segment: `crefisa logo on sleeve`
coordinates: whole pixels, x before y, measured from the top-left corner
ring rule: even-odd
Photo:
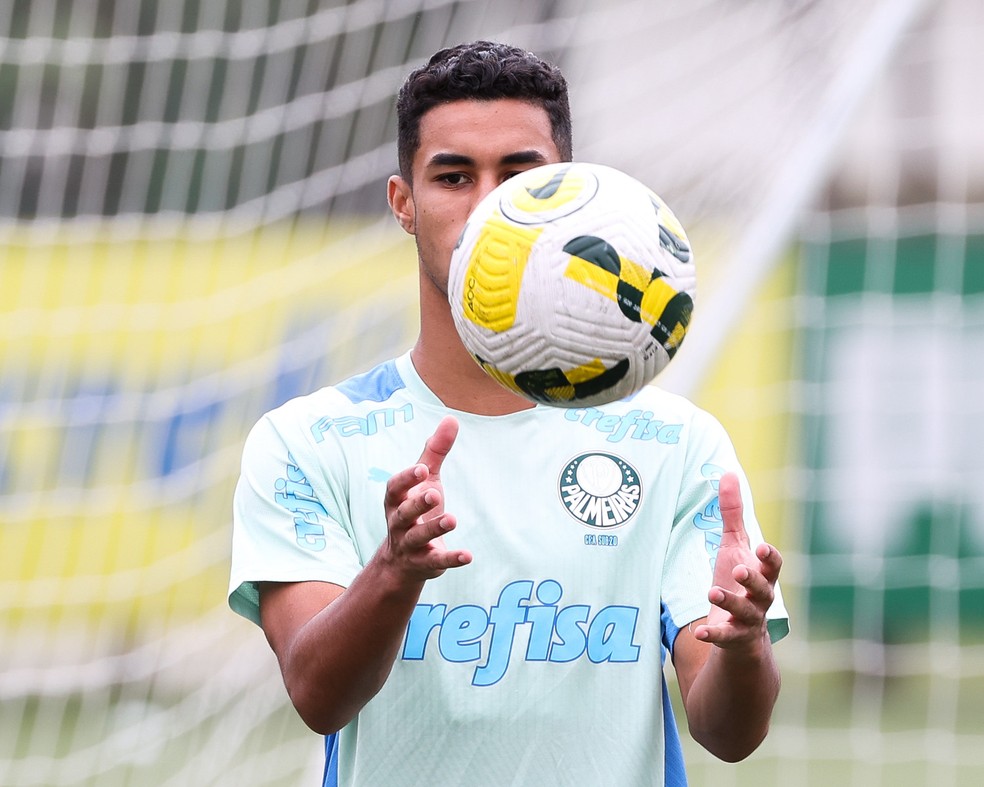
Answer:
[[[619,456],[605,452],[586,452],[576,456],[568,462],[562,471],[559,480],[560,499],[568,512],[579,522],[592,528],[609,528],[625,525],[637,510],[642,500],[642,483],[635,468]]]

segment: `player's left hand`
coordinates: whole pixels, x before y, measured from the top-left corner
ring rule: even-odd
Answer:
[[[752,550],[743,520],[743,507],[737,474],[727,472],[719,480],[719,503],[723,525],[722,539],[717,553],[712,586],[708,594],[712,607],[705,622],[694,627],[693,632],[696,639],[730,650],[756,651],[767,637],[766,614],[775,597],[775,587],[782,565],[782,558],[778,550],[770,544],[762,543]]]

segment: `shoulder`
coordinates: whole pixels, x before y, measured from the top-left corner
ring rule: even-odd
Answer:
[[[388,360],[365,372],[348,378],[338,383],[290,399],[265,413],[252,428],[247,442],[262,442],[268,439],[278,439],[286,443],[294,443],[299,439],[321,442],[325,433],[336,423],[359,418],[386,403],[403,404],[406,387],[395,360]]]
[[[370,409],[398,397],[406,391],[406,385],[395,360],[388,360],[367,371],[348,378],[340,382],[291,399],[266,413],[263,418],[276,423],[308,420],[313,416],[321,416],[327,413],[347,415]]]
[[[624,400],[607,406],[603,409],[608,413],[641,412],[645,418],[654,419],[665,424],[675,424],[687,432],[700,434],[706,432],[714,434],[724,431],[720,421],[712,414],[699,406],[685,396],[671,392],[652,384],[646,386],[633,396]]]
[[[672,392],[660,387],[656,383],[645,386],[635,395],[624,401],[637,407],[644,405],[649,409],[656,409],[662,412],[671,412],[688,417],[700,417],[708,413],[686,396]]]
[[[683,395],[670,392],[655,385],[647,385],[634,398],[625,401],[635,407],[653,411],[665,420],[669,418],[688,424],[693,430],[708,430],[713,433],[723,432],[724,428],[718,418]]]

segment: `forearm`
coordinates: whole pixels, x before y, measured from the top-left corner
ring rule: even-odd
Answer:
[[[712,646],[704,664],[695,678],[685,700],[689,727],[692,737],[714,755],[725,761],[736,762],[750,755],[764,739],[768,731],[772,711],[779,693],[780,674],[766,633],[756,648],[748,650],[728,650]]]
[[[383,504],[388,535],[348,588],[322,582],[272,583],[260,589],[260,622],[280,665],[289,695],[300,716],[314,730],[328,735],[346,725],[383,686],[396,659],[410,619],[425,583],[442,575],[446,570],[468,565],[473,557],[467,550],[445,548],[443,536],[457,527],[454,515],[444,512],[440,468],[457,435],[457,421],[449,415],[442,420],[426,443],[418,463],[392,475],[387,483]]]
[[[406,626],[423,586],[423,581],[409,582],[398,577],[377,555],[364,568],[349,587],[298,629],[281,655],[281,667],[288,692],[295,707],[306,724],[319,733],[330,734],[347,724],[380,689],[389,675],[406,631]]]

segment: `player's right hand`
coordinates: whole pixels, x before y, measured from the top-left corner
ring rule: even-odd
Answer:
[[[458,421],[449,415],[443,419],[426,443],[418,463],[392,476],[387,483],[384,505],[388,532],[379,556],[393,570],[406,580],[422,581],[442,575],[446,569],[466,565],[471,562],[472,556],[467,550],[448,550],[442,536],[456,527],[456,518],[444,508],[444,492],[440,474],[444,460],[454,444],[458,431]]]

